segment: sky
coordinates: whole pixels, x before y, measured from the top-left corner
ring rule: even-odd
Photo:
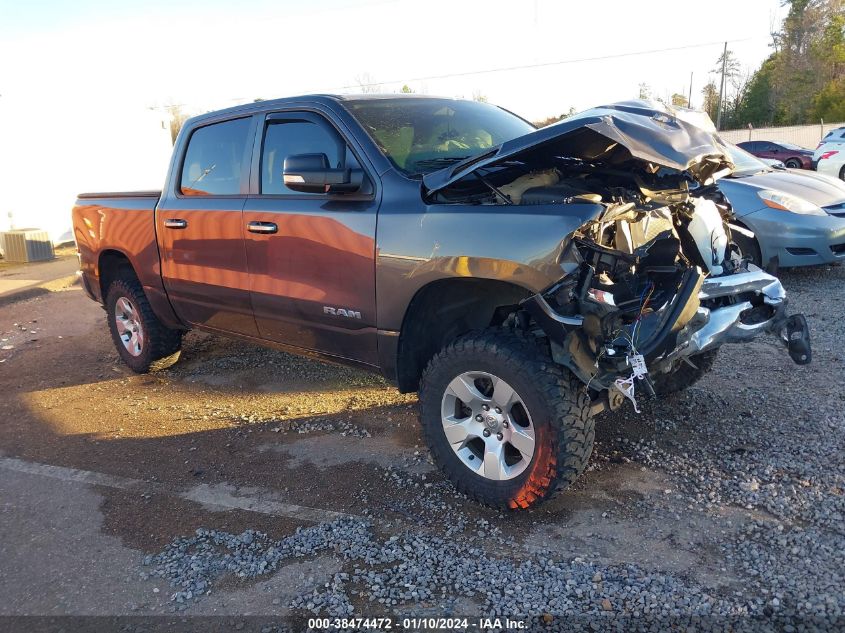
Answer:
[[[770,54],[771,33],[784,17],[779,0],[626,0],[595,2],[550,0],[245,0],[0,0],[0,148],[0,227],[55,223],[54,235],[66,235],[68,211],[78,190],[161,188],[170,148],[161,118],[172,103],[190,115],[263,99],[319,92],[358,93],[362,82],[375,84],[379,92],[397,92],[405,84],[423,94],[471,98],[476,94],[534,121],[565,112],[637,97],[641,82],[650,85],[653,96],[668,100],[673,93],[689,94],[691,72],[693,106],[701,106],[701,89],[711,77],[725,40],[749,73]]]
[[[147,106],[179,103],[189,110],[202,111],[252,100],[313,92],[356,92],[361,77],[380,84],[385,93],[398,90],[405,82],[417,91],[447,96],[483,96],[532,120],[609,101],[636,97],[639,83],[649,83],[656,96],[667,97],[674,92],[688,93],[692,71],[694,106],[726,39],[746,67],[753,69],[769,54],[770,32],[782,16],[779,0],[641,1],[574,2],[551,0],[317,0],[307,2],[255,0],[147,0],[128,2],[117,0],[0,0],[0,95],[33,98],[98,94],[98,100]],[[462,73],[564,61],[571,62],[529,69],[471,74]],[[622,55],[657,49],[664,51],[642,55]],[[418,79],[460,73],[454,78]]]

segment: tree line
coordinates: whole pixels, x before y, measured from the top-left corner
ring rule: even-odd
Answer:
[[[725,73],[725,89],[722,104],[721,128],[726,129],[745,127],[750,124],[756,127],[818,123],[820,119],[831,122],[845,121],[845,0],[783,0],[783,5],[789,9],[779,31],[773,33],[772,52],[755,72],[743,73],[739,62],[729,49],[718,60],[712,72],[721,74],[724,63]],[[702,89],[702,108],[716,121],[719,101],[719,88],[713,80]]]

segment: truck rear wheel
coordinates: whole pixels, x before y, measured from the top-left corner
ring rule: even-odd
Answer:
[[[574,482],[587,466],[594,440],[594,422],[590,414],[590,404],[585,387],[565,369],[557,366],[539,344],[515,332],[496,330],[463,336],[447,346],[430,361],[422,377],[420,393],[422,428],[434,460],[460,491],[485,505],[514,509],[527,508],[549,497],[558,486],[565,487]]]
[[[152,369],[159,369],[170,365],[177,360],[181,345],[182,332],[165,327],[154,314],[140,283],[136,278],[128,276],[114,280],[110,285],[106,295],[106,306],[108,322],[114,344],[122,360],[136,373],[146,373]]]

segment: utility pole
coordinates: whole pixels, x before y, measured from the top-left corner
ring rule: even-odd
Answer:
[[[691,97],[692,99],[692,92],[693,76],[693,72],[691,72],[690,77],[689,90],[688,105],[687,107],[691,109],[693,108],[692,102]]]
[[[722,107],[725,83],[725,77],[727,54],[727,42],[725,42],[722,60],[721,78],[719,94],[719,101],[717,107],[717,117],[716,126],[717,130],[721,130],[721,123]]]

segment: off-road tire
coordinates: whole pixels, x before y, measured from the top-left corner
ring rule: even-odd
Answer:
[[[420,394],[420,418],[424,435],[434,460],[458,490],[484,505],[504,509],[525,509],[551,496],[557,488],[565,488],[572,484],[585,469],[592,451],[595,436],[594,421],[590,414],[590,402],[584,385],[567,370],[555,364],[544,347],[535,338],[516,332],[498,329],[467,334],[453,341],[431,359],[422,376]],[[531,416],[536,442],[533,457],[524,472],[514,478],[501,481],[488,479],[471,471],[459,458],[446,439],[441,416],[442,399],[448,384],[457,376],[466,371],[490,372],[504,380],[519,394]]]
[[[128,274],[112,281],[107,290],[105,303],[108,323],[114,345],[124,363],[137,373],[147,373],[152,370],[162,369],[176,362],[181,348],[182,332],[168,328],[161,323],[154,313],[140,283],[136,277]],[[144,336],[144,342],[139,355],[134,356],[126,349],[118,333],[115,314],[117,301],[122,297],[126,297],[136,307]]]
[[[693,385],[712,369],[718,354],[718,349],[691,356],[689,360],[696,366],[694,367],[682,360],[671,373],[658,375],[653,381],[655,392],[658,397],[666,396],[680,392]]]

